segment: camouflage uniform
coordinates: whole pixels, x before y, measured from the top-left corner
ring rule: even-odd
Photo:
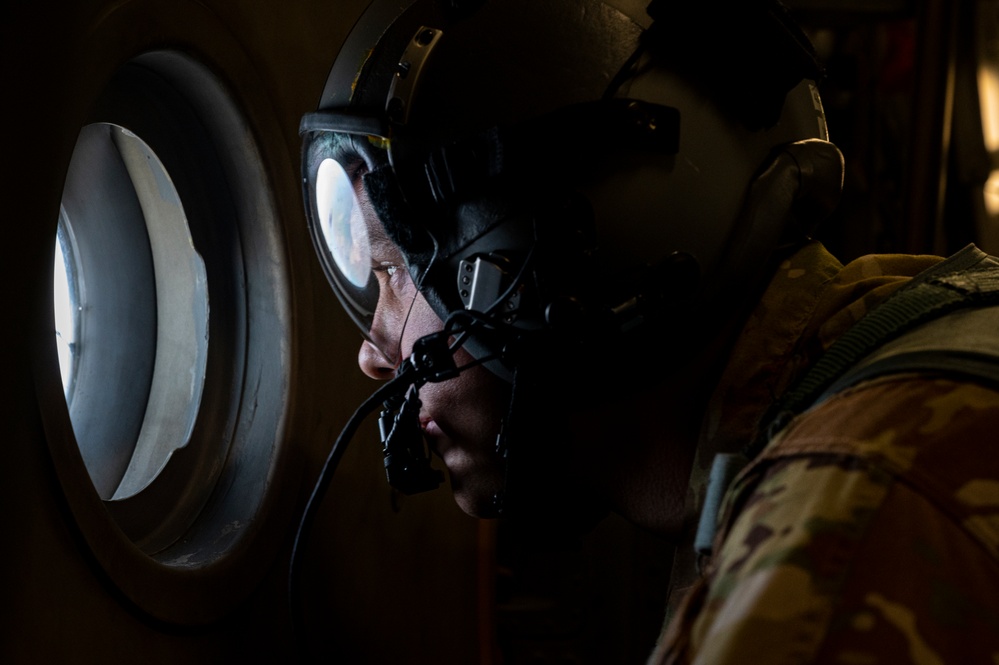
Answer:
[[[703,576],[691,574],[691,560],[680,558],[673,579],[693,583],[678,605],[649,663],[999,663],[999,449],[999,393],[968,382],[896,375],[863,383],[837,395],[793,420],[738,477],[724,500],[714,557],[703,563]],[[940,261],[934,256],[867,256],[844,267],[815,242],[784,262],[743,331],[709,411],[686,506],[691,517],[700,511],[706,466],[715,453],[737,450],[756,436],[762,415],[845,330],[914,275]]]

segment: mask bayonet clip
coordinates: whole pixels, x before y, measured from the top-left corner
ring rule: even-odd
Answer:
[[[404,494],[409,495],[435,489],[444,481],[442,472],[432,467],[430,455],[423,440],[419,419],[421,402],[414,384],[404,397],[396,396],[386,401],[385,406],[379,417],[379,428],[383,444],[384,464],[387,480],[391,486]]]

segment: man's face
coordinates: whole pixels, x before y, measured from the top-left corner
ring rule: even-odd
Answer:
[[[505,468],[496,451],[496,438],[508,402],[509,386],[480,365],[464,371],[457,377],[446,382],[425,384],[418,393],[422,403],[420,422],[430,448],[445,462],[456,501],[463,510],[473,516],[494,517],[493,497],[502,490]],[[372,266],[379,282],[379,298],[368,339],[362,343],[358,357],[359,366],[370,378],[390,380],[402,361],[410,355],[415,341],[442,328],[442,322],[413,283],[400,251],[386,236],[358,177],[354,182],[359,208],[368,232],[372,253]],[[459,368],[472,361],[472,357],[462,349],[453,356]]]

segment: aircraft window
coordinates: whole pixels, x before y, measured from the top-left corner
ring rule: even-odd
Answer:
[[[291,368],[290,278],[281,220],[258,137],[279,135],[273,130],[254,132],[239,104],[212,71],[187,54],[164,50],[144,54],[110,72],[106,88],[99,94],[71,152],[53,236],[53,361],[65,400],[48,410],[49,445],[67,504],[96,560],[133,604],[161,620],[189,624],[215,620],[252,590],[280,539],[272,534],[283,527],[278,489],[289,474],[282,471]],[[272,128],[276,121],[258,108],[254,121]]]

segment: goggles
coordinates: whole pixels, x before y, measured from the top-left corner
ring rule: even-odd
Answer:
[[[325,274],[342,305],[370,342],[386,352],[372,337],[372,326],[385,281],[378,279],[378,271],[405,269],[417,287],[430,265],[429,254],[446,261],[456,249],[467,247],[485,229],[461,228],[438,229],[450,217],[457,203],[475,196],[493,177],[515,175],[534,177],[538,164],[581,162],[578,153],[634,146],[674,155],[678,148],[679,114],[672,108],[629,99],[612,99],[574,105],[514,127],[499,127],[443,145],[428,146],[405,136],[407,127],[390,123],[382,118],[323,110],[304,116],[299,130],[303,138],[303,182],[307,219]],[[361,188],[378,182],[380,191],[391,191],[396,198],[387,206],[381,196],[369,201]],[[392,244],[403,234],[414,240],[397,251]],[[381,223],[395,228],[391,241]],[[397,259],[386,262],[381,258],[394,252]],[[422,240],[424,249],[413,249]],[[402,223],[394,216],[406,215]],[[412,258],[422,252],[420,261]]]
[[[373,342],[384,353],[389,350],[376,343],[371,334],[374,318],[385,280],[378,280],[380,270],[392,277],[397,270],[406,269],[401,256],[377,225],[376,216],[361,191],[363,175],[385,166],[388,160],[382,128],[379,123],[354,117],[331,114],[310,114],[302,122],[302,133],[304,137],[302,172],[307,221],[313,243],[326,276],[343,307],[368,340]]]

